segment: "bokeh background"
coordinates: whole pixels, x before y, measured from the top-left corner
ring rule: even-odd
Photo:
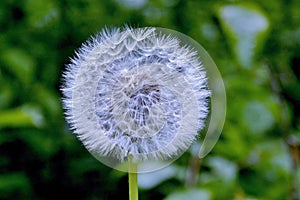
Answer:
[[[197,150],[200,143],[195,145],[179,159],[169,167],[154,173],[139,176],[139,185],[140,199],[194,200],[223,199],[261,199],[272,200],[299,199],[300,175],[299,163],[300,125],[300,0],[252,0],[248,1],[194,0],[61,0],[1,0],[0,5],[0,199],[110,199],[127,199],[128,193],[127,174],[113,170],[102,164],[89,154],[68,128],[63,116],[60,88],[62,72],[81,43],[106,26],[121,26],[125,24],[136,26],[158,26],[176,30],[188,35],[200,43],[209,53],[217,65],[223,77],[227,93],[227,115],[222,135],[212,152],[202,160],[197,159]]]

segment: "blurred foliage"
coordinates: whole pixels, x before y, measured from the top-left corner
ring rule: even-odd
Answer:
[[[89,199],[125,199],[128,195],[127,175],[113,170],[100,163],[89,154],[69,130],[64,120],[60,99],[61,72],[76,48],[91,35],[105,26],[119,26],[126,24],[137,26],[158,26],[177,30],[190,36],[204,46],[216,63],[224,79],[227,92],[227,116],[224,129],[219,141],[211,153],[200,162],[191,149],[169,167],[153,173],[140,175],[139,179],[141,199],[165,199],[169,200],[186,199],[279,199],[299,199],[300,175],[299,163],[300,127],[300,0],[251,0],[246,2],[238,0],[225,1],[217,0],[208,1],[200,0],[110,0],[1,0],[0,6],[0,178],[0,199],[51,199],[58,198]]]

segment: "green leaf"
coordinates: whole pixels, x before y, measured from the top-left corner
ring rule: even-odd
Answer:
[[[38,103],[44,107],[48,112],[52,116],[56,116],[60,114],[62,110],[61,102],[59,100],[57,93],[55,93],[45,86],[44,86],[40,84],[39,85],[35,85],[34,88],[35,97]]]
[[[0,128],[3,127],[26,127],[30,126],[37,127],[42,127],[45,123],[43,115],[39,107],[34,105],[27,104],[20,107],[15,108],[13,109],[0,111]]]
[[[140,174],[139,173],[138,182],[139,187],[146,189],[150,189],[155,187],[164,181],[165,181],[175,176],[178,170],[175,166],[169,166],[167,167],[162,169],[158,171],[148,173]]]
[[[57,138],[54,138],[54,133],[48,133],[44,131],[46,129],[40,130],[42,129],[33,129],[35,130],[29,129],[23,129],[18,132],[18,138],[19,138],[26,142],[26,145],[34,152],[35,156],[37,156],[41,159],[49,158],[51,156],[59,150],[61,142],[61,140],[57,140]]]
[[[31,192],[31,186],[29,181],[27,177],[22,173],[12,173],[10,174],[6,174],[0,175],[0,198],[6,199],[10,199],[21,198],[29,197]]]
[[[275,120],[270,110],[264,105],[261,102],[257,101],[250,101],[244,106],[243,113],[243,117],[245,125],[246,125],[251,132],[252,133],[256,134],[260,134],[265,132],[271,128],[274,124]]]
[[[43,28],[43,27],[53,23],[56,22],[59,16],[59,10],[56,4],[51,0],[40,1],[38,0],[29,0],[31,1],[27,1],[27,3],[25,7],[28,18],[28,21],[31,26],[38,28]]]
[[[34,73],[34,71],[36,64],[32,57],[26,52],[24,50],[15,48],[10,48],[12,49],[6,49],[8,50],[2,52],[0,57],[1,59],[4,63],[4,65],[8,71],[9,71],[16,76],[15,77],[23,83],[28,83],[32,80]]]
[[[220,179],[228,184],[233,184],[237,176],[237,165],[234,163],[221,157],[210,157],[208,160],[208,165],[211,166],[213,171],[215,175],[216,175],[221,178]]]
[[[192,200],[208,200],[212,199],[210,191],[202,189],[199,189],[194,188],[190,189],[181,191],[175,192],[166,197],[165,200],[181,200],[185,199]]]
[[[1,84],[0,87],[0,108],[3,108],[9,105],[10,104],[13,97],[13,95],[12,88],[6,84],[4,83],[5,84],[1,83],[3,84],[0,83]]]
[[[250,68],[253,63],[255,58],[260,51],[268,35],[270,27],[270,23],[266,15],[260,8],[252,4],[239,4],[235,5],[228,5],[222,6],[217,10],[217,14],[219,19],[226,38],[236,58],[240,65],[246,68]]]
[[[263,197],[267,199],[286,199],[289,189],[289,181],[291,174],[292,164],[288,149],[282,140],[268,140],[268,141],[259,143],[253,147],[248,160],[249,166],[240,171],[239,182],[240,185],[247,194]],[[265,187],[267,185],[270,187]]]

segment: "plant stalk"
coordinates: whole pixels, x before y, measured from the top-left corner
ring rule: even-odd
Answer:
[[[137,163],[133,162],[132,157],[133,156],[129,156],[129,161],[128,163],[129,167],[128,174],[129,180],[128,178],[129,184],[129,199],[132,200],[138,200],[138,182],[137,165],[138,167]]]

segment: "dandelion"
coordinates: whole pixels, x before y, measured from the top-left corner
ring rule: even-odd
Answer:
[[[88,150],[98,159],[105,164],[116,169],[129,172],[129,179],[130,199],[137,199],[137,172],[153,171],[169,164],[185,152],[196,138],[199,131],[204,129],[210,112],[210,125],[199,154],[200,158],[205,156],[212,148],[216,142],[223,126],[225,114],[225,92],[223,83],[218,71],[212,60],[201,46],[192,42],[185,36],[179,37],[178,33],[160,28],[135,28],[126,27],[122,29],[116,28],[110,29],[106,28],[82,45],[63,74],[64,83],[62,87],[63,96],[63,103],[65,110],[66,118],[74,132]],[[215,105],[216,109],[209,109],[209,105]],[[211,90],[209,86],[215,87],[219,89]],[[212,77],[207,78],[207,71]],[[220,99],[223,103],[218,103]]]
[[[161,29],[153,28],[135,28],[126,27],[122,29],[105,29],[82,45],[63,74],[64,82],[62,90],[64,96],[63,101],[67,121],[79,139],[90,152],[106,164],[115,166],[131,158],[133,162],[140,163],[151,161],[166,161],[171,160],[179,156],[188,149],[191,144],[196,138],[199,130],[204,128],[209,110],[208,104],[210,96],[205,69],[200,61],[197,51],[190,46],[184,44],[175,36],[164,33]]]

